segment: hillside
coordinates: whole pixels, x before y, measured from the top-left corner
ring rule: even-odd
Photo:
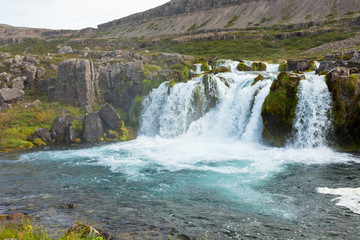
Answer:
[[[302,1],[286,0],[218,0],[214,1],[210,0],[174,0],[156,8],[140,13],[99,25],[98,27],[99,31],[97,36],[110,38],[124,36],[130,37],[153,36],[177,34],[183,34],[200,30],[205,31],[211,31],[221,29],[243,29],[251,27],[264,27],[278,25],[309,23],[329,21],[358,16],[360,12],[360,1],[354,0],[306,0]]]

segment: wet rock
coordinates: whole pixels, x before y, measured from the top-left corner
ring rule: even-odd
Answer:
[[[305,79],[303,75],[292,74],[287,72],[283,72],[278,75],[277,80],[274,81],[270,89],[270,93],[269,94],[264,101],[261,114],[263,119],[264,128],[262,134],[264,141],[273,146],[280,147],[284,146],[288,138],[292,131],[293,120],[295,116],[295,110],[297,103],[297,90],[301,79]]]
[[[22,78],[20,77],[18,77],[14,79],[11,82],[11,88],[15,88],[21,90],[25,89],[24,88],[24,82]]]
[[[67,203],[67,208],[72,209],[76,209],[78,206],[78,204],[76,203],[69,203],[68,205]]]
[[[45,142],[47,143],[51,142],[51,134],[49,130],[45,128],[40,128],[36,130],[35,129],[35,134]]]
[[[60,48],[58,52],[60,54],[69,54],[73,53],[73,49],[69,46],[64,46]]]
[[[253,70],[256,71],[266,71],[267,67],[265,63],[259,62],[254,62],[252,65]]]
[[[16,103],[25,99],[26,96],[24,91],[23,91],[19,89],[7,88],[3,88],[1,89],[0,90],[0,106],[5,103]]]
[[[249,66],[247,66],[244,62],[240,62],[237,67],[237,70],[240,71],[253,71],[253,68]]]
[[[85,116],[84,121],[83,127],[82,138],[85,142],[99,142],[103,139],[104,131],[101,119],[100,118],[96,113],[90,113]]]
[[[120,123],[121,122],[121,118],[117,112],[115,110],[110,104],[105,104],[98,112],[98,114],[103,122],[107,127],[111,129],[115,129]]]
[[[58,142],[62,142],[64,140],[65,132],[66,128],[71,127],[73,120],[73,118],[69,115],[65,115],[67,116],[60,116],[56,118],[52,126],[50,131],[52,139]]]

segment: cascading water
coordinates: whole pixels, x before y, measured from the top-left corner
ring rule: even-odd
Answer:
[[[294,147],[309,147],[326,146],[326,138],[329,133],[331,126],[331,95],[325,83],[325,77],[311,74],[305,74],[306,79],[301,81],[297,95],[298,99],[298,103],[296,109],[296,114],[294,126]]]
[[[278,65],[267,64],[268,72],[241,72],[236,69],[238,62],[223,60],[213,67],[227,66],[232,72],[198,77],[185,83],[179,83],[172,86],[168,81],[162,84],[144,99],[139,137],[134,141],[95,146],[60,149],[49,147],[42,151],[24,152],[0,155],[0,215],[14,209],[28,213],[40,219],[45,216],[44,225],[54,220],[56,229],[63,225],[64,229],[77,219],[86,218],[104,223],[115,236],[134,236],[133,239],[168,239],[168,233],[172,234],[171,238],[182,237],[181,232],[195,239],[209,238],[214,239],[328,239],[333,235],[337,239],[357,239],[360,228],[359,201],[359,156],[335,152],[326,147],[326,137],[330,125],[331,99],[323,78],[310,73],[300,82],[296,112],[294,141],[286,148],[272,148],[262,143],[261,134],[263,130],[261,111],[264,100],[269,93],[271,84],[278,74]],[[75,211],[65,211],[63,203],[76,201],[81,206]],[[340,195],[338,205],[351,209],[339,207],[323,194]],[[254,80],[260,73],[265,79],[254,84]],[[253,62],[244,62],[250,66]]]

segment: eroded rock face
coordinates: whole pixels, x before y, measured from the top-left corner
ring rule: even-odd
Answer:
[[[297,90],[301,79],[305,79],[303,75],[294,74],[283,72],[278,75],[278,79],[274,81],[271,87],[269,95],[266,98],[263,105],[261,115],[262,115],[264,127],[262,135],[264,140],[265,141],[272,146],[281,147],[285,145],[288,138],[292,131],[293,120],[295,116],[295,110],[297,102]]]
[[[287,60],[288,67],[288,71],[299,71],[303,72],[306,71],[315,70],[315,68],[314,61],[307,60],[303,59],[299,60]]]
[[[58,74],[54,88],[54,99],[74,106],[84,107],[92,104],[96,96],[97,82],[95,79],[95,75],[93,65],[93,63],[88,60],[84,59],[77,60],[75,59],[70,59],[62,62],[59,66]]]
[[[128,112],[130,109],[136,96],[140,96],[142,89],[142,83],[144,79],[143,72],[144,68],[142,62],[131,62],[127,63],[113,63],[104,65],[99,68],[98,73],[99,85],[103,92],[104,98],[107,103],[109,103],[116,108],[121,108]]]
[[[83,126],[82,139],[86,142],[99,142],[102,140],[104,133],[102,122],[99,116],[95,113],[90,113],[85,116]]]

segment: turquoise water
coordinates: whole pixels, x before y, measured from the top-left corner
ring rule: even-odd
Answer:
[[[97,145],[71,145],[45,148],[39,150],[0,154],[0,214],[15,211],[31,214],[50,229],[66,228],[79,219],[98,224],[119,239],[129,236],[133,239],[168,239],[169,235],[174,239],[182,233],[193,239],[357,239],[360,228],[360,202],[359,186],[360,156],[356,154],[339,153],[328,148],[326,137],[331,129],[329,117],[331,112],[330,99],[323,77],[309,73],[301,83],[293,137],[284,148],[272,148],[263,143],[261,135],[263,127],[260,113],[263,102],[276,75],[276,66],[269,66],[270,71],[261,73],[268,79],[252,85],[253,80],[259,73],[254,72],[246,73],[235,70],[236,62],[226,61],[227,66],[234,72],[214,76],[212,93],[219,99],[217,106],[206,113],[205,88],[200,77],[185,83],[176,84],[170,91],[166,82],[152,92],[142,105],[144,109],[138,139],[129,142]],[[202,104],[195,104],[193,91],[200,91]],[[78,209],[67,209],[66,205],[72,202],[78,203]],[[194,113],[203,113],[195,120]]]

